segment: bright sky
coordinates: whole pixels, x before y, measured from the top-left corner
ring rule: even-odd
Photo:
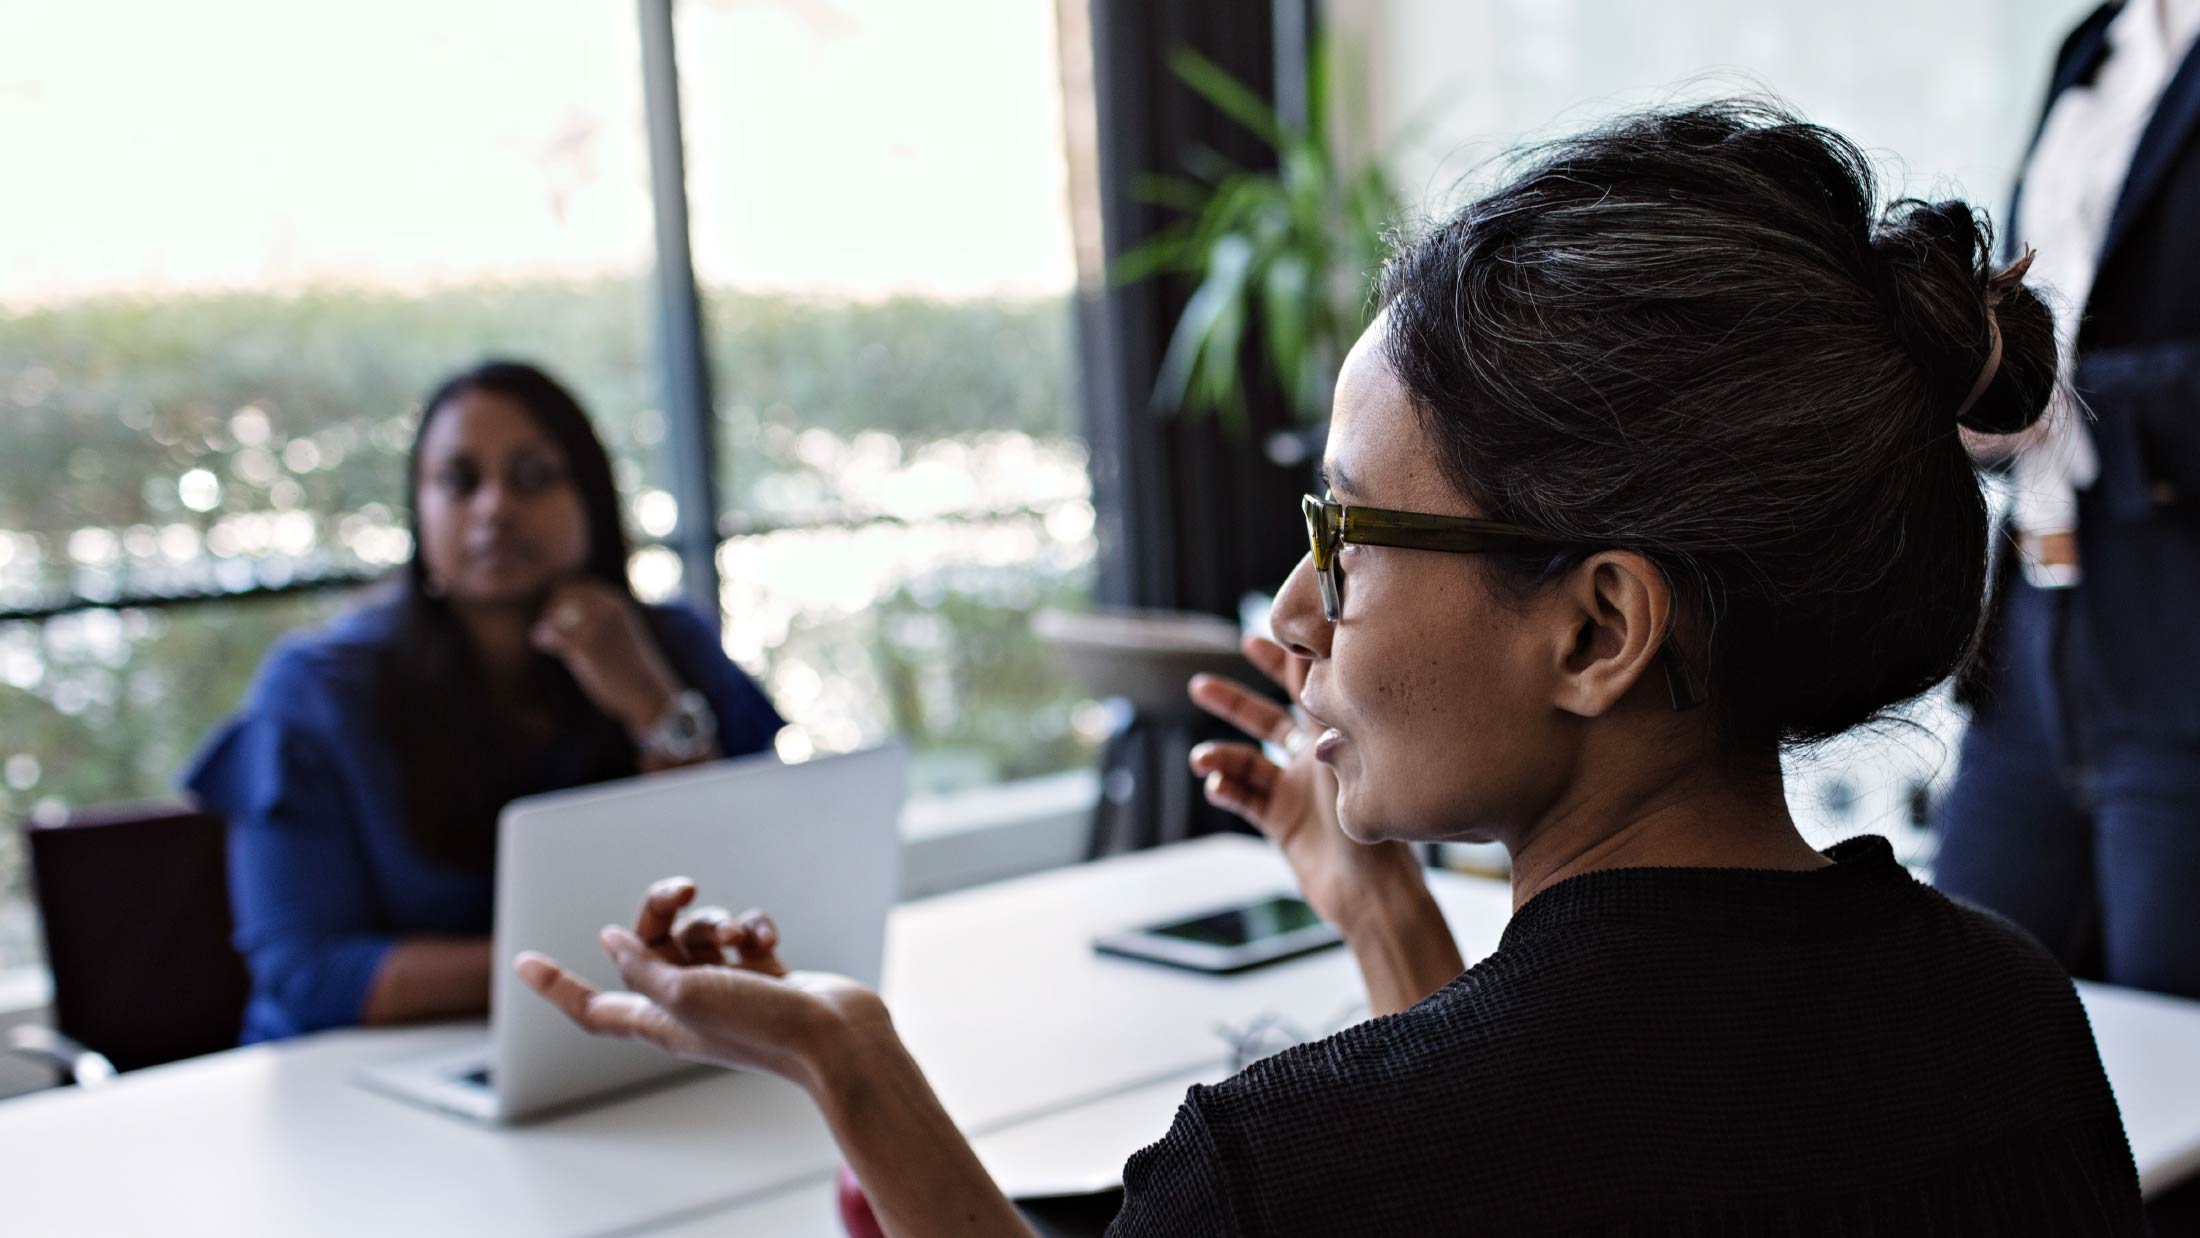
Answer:
[[[385,0],[356,6],[279,0],[129,0],[92,4],[0,0],[0,304],[44,301],[103,290],[162,291],[343,281],[409,288],[486,276],[640,271],[653,253],[633,0]],[[1023,0],[682,0],[679,23],[695,258],[705,281],[861,297],[903,291],[952,296],[1063,291],[1073,282],[1051,3]]]

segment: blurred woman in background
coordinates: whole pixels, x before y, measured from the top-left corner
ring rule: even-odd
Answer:
[[[413,553],[389,595],[276,647],[263,666],[239,714],[220,729],[183,779],[204,809],[228,818],[235,939],[253,978],[241,1039],[248,1043],[334,1026],[480,1014],[488,1007],[496,817],[516,797],[768,749],[782,721],[760,691],[724,656],[712,625],[688,608],[639,604],[627,580],[629,550],[608,458],[575,397],[544,372],[526,364],[493,360],[448,378],[426,399],[408,467]]]

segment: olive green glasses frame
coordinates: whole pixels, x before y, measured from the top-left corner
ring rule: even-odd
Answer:
[[[1427,514],[1343,504],[1309,494],[1303,497],[1302,505],[1326,618],[1334,624],[1341,615],[1341,573],[1337,555],[1344,544],[1363,544],[1454,553],[1524,552],[1590,549],[1589,544],[1515,525],[1472,518]]]
[[[1341,572],[1337,554],[1345,544],[1361,544],[1465,554],[1482,553],[1560,552],[1570,550],[1594,550],[1606,547],[1516,525],[1472,518],[1418,513],[1345,504],[1307,494],[1301,501],[1326,620],[1335,624],[1341,616]],[[1702,703],[1703,695],[1687,673],[1680,657],[1668,642],[1660,654],[1675,710],[1686,710]]]

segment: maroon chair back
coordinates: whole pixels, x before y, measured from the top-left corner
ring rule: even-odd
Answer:
[[[237,1041],[250,977],[232,944],[224,824],[220,819],[173,803],[88,809],[45,823],[25,823],[23,835],[52,974],[54,1027],[126,1071],[232,1047]]]

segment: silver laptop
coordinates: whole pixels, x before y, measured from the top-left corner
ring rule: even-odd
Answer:
[[[601,989],[623,988],[596,937],[606,923],[630,924],[648,884],[667,876],[691,876],[699,886],[698,905],[768,909],[780,930],[783,953],[794,967],[843,973],[874,987],[880,979],[886,916],[897,895],[906,750],[896,745],[787,766],[768,754],[517,800],[500,817],[490,1027],[486,1037],[466,1049],[395,1061],[361,1070],[357,1081],[373,1088],[483,1121],[511,1122],[691,1070],[692,1066],[635,1043],[590,1037],[521,982],[508,963],[521,950],[544,951]]]

